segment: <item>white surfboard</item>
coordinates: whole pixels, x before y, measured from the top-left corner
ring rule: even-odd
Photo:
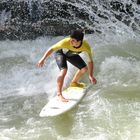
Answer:
[[[64,113],[68,111],[74,107],[79,103],[86,93],[86,88],[87,90],[86,86],[82,88],[80,87],[70,87],[63,91],[62,93],[65,98],[69,100],[68,102],[62,102],[58,100],[56,96],[51,99],[42,109],[39,115],[41,117],[56,116]]]

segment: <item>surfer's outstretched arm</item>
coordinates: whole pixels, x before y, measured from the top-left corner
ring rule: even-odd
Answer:
[[[37,65],[38,67],[42,67],[44,64],[45,59],[54,52],[53,51],[50,47],[45,53],[42,58],[38,61]]]

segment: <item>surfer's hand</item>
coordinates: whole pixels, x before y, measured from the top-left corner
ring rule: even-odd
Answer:
[[[97,82],[97,81],[93,76],[89,76],[90,81],[92,84],[96,84]]]
[[[44,60],[40,60],[37,64],[38,67],[43,67],[44,63]]]

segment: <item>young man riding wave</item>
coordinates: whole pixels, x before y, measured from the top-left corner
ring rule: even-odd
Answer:
[[[60,71],[57,78],[57,95],[59,100],[63,102],[68,102],[68,100],[63,97],[62,92],[62,91],[64,80],[65,77],[68,69],[67,65],[67,61],[74,65],[74,66],[78,68],[78,69],[72,80],[70,84],[70,86],[82,86],[79,82],[78,84],[79,79],[87,72],[88,72],[90,82],[96,85],[97,81],[93,75],[94,66],[92,53],[91,48],[87,41],[82,39],[84,38],[84,33],[80,30],[74,30],[70,36],[70,37],[65,38],[62,40],[55,44],[47,50],[41,59],[40,59],[38,63],[38,67],[42,67],[43,66],[46,59],[50,55],[54,52],[55,52],[55,56],[56,62],[60,70]],[[84,52],[87,54],[88,58],[88,67],[87,65],[80,55],[78,55],[82,52]]]

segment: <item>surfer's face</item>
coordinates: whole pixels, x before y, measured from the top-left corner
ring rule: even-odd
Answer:
[[[81,45],[81,41],[77,41],[76,39],[72,38],[71,41],[71,45],[75,47],[79,47]]]

